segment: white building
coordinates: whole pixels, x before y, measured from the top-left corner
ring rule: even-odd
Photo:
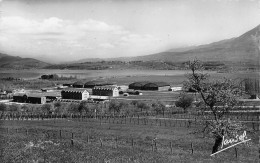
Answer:
[[[64,89],[66,90],[62,90],[61,93],[62,99],[68,99],[83,100],[88,100],[89,96],[89,92],[85,89]]]

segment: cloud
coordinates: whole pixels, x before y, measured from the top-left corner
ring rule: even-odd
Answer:
[[[56,39],[57,41],[61,40],[78,41],[80,40],[87,41],[92,44],[96,42],[97,46],[105,48],[113,48],[114,46],[113,44],[117,42],[118,45],[123,44],[144,43],[152,41],[156,41],[154,37],[150,35],[141,35],[132,33],[120,26],[116,25],[110,25],[102,21],[90,19],[79,21],[64,20],[60,18],[55,17],[51,17],[46,19],[40,20],[35,20],[23,18],[23,17],[16,16],[14,17],[2,17],[0,21],[1,24],[0,29],[5,36],[9,35],[13,35],[23,37],[24,40],[28,39],[48,40],[49,38],[52,42]],[[103,44],[107,41],[108,43]]]
[[[110,43],[103,43],[98,46],[104,48],[108,49],[115,48],[115,45],[114,45]]]
[[[41,20],[32,20],[16,16],[17,17],[2,17],[1,20],[1,25],[0,29],[5,31],[6,32],[10,32],[24,34],[44,34],[44,33],[48,34],[48,35],[52,33],[54,34],[61,33],[68,34],[80,32],[106,32],[123,33],[127,33],[126,31],[122,29],[122,27],[114,25],[108,25],[108,24],[104,22],[91,19],[86,20],[77,22],[72,21],[68,20],[64,20],[56,17],[51,17],[47,19]]]
[[[98,21],[91,19],[90,19],[83,21],[78,24],[79,28],[83,29],[81,30],[91,31],[108,32],[114,31],[115,32],[119,31],[119,32],[123,29],[119,26],[111,25],[109,25],[104,22]]]
[[[16,49],[17,52],[23,51],[26,53],[36,54],[38,53],[46,55],[49,54],[51,58],[52,54],[60,55],[64,60],[64,56],[73,53],[78,55],[82,54],[86,54],[86,51],[91,50],[91,54],[95,53],[104,52],[104,54],[109,55],[110,54],[105,53],[106,50],[115,50],[118,52],[124,50],[129,52],[138,47],[143,47],[149,45],[153,46],[157,39],[151,35],[143,35],[131,32],[118,25],[112,25],[102,21],[90,19],[78,21],[67,20],[56,17],[52,17],[45,19],[30,19],[18,16],[13,17],[2,17],[0,20],[0,45],[6,48],[7,47],[12,50]],[[112,51],[111,55],[115,54]]]
[[[144,35],[134,34],[130,33],[130,34],[125,35],[121,37],[119,43],[117,44],[124,46],[128,46],[143,47],[148,45],[152,46],[159,41],[159,39],[151,35]]]
[[[6,33],[21,34],[28,34],[26,35],[35,34],[54,33],[61,33],[64,29],[65,24],[64,24],[63,20],[55,17],[48,18],[41,21],[32,20],[16,16],[14,17],[2,17],[0,23],[2,24],[1,25],[0,29]]]

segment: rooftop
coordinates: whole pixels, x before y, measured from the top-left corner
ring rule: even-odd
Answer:
[[[63,89],[62,92],[78,92],[83,93],[85,91],[90,92],[85,88],[71,88],[67,89]]]
[[[95,86],[94,89],[107,90],[112,90],[118,88],[118,87],[114,85],[112,86],[108,85],[110,86]]]

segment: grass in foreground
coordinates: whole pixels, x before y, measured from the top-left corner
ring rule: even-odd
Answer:
[[[201,138],[203,136],[192,134],[199,129],[195,128],[173,127],[126,124],[112,124],[104,123],[100,125],[98,121],[75,121],[63,120],[47,121],[0,121],[1,125],[0,139],[1,147],[1,155],[0,162],[90,162],[155,162],[161,163],[174,162],[258,162],[257,137],[257,133],[252,132],[247,136],[252,139],[250,146],[242,145],[237,145],[238,156],[236,157],[234,148],[231,148],[219,154],[215,157],[210,157],[213,140],[208,138]],[[156,138],[157,151],[151,149],[155,149],[155,145],[152,146],[152,140]],[[72,134],[73,132],[73,146],[71,143]],[[193,155],[191,149],[191,142],[193,145]],[[169,143],[172,142],[172,150]],[[62,137],[60,139],[60,129]],[[8,134],[6,128],[9,128]],[[132,147],[132,139],[134,143]]]

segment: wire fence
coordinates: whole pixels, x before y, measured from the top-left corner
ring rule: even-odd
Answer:
[[[3,113],[0,116],[0,120],[19,120],[23,121],[36,120],[51,120],[54,124],[55,121],[64,119],[76,121],[94,122],[100,124],[104,123],[119,124],[142,125],[160,126],[171,127],[184,127],[188,128],[201,126],[207,120],[211,120],[214,118],[209,115],[202,115],[196,114],[198,115],[187,114],[168,116],[148,116],[144,114],[137,114],[129,116],[125,115],[101,115],[67,114],[29,114],[11,113],[7,114]],[[246,115],[237,115],[230,118],[233,120],[239,121],[249,129],[256,131],[260,131],[260,116],[256,115],[244,114]],[[231,117],[226,117],[229,118]]]

